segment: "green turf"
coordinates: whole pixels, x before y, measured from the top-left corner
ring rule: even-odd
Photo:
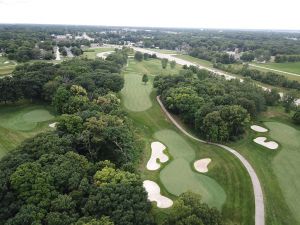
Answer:
[[[269,107],[268,111],[265,112],[260,115],[255,123],[263,126],[267,126],[271,131],[263,134],[265,136],[269,139],[277,141],[281,146],[276,150],[270,150],[253,142],[253,138],[263,135],[249,129],[243,139],[231,144],[230,145],[241,153],[245,157],[247,158],[250,163],[255,169],[263,188],[266,214],[266,225],[300,225],[300,221],[297,221],[296,217],[293,213],[292,209],[289,205],[289,199],[285,197],[285,192],[295,190],[295,178],[293,181],[292,178],[297,173],[293,170],[290,171],[286,170],[289,163],[284,160],[285,156],[290,159],[292,156],[291,152],[285,146],[292,139],[287,139],[282,142],[281,139],[290,136],[290,131],[293,125],[290,121],[291,114],[285,114],[283,107]],[[286,176],[284,179],[290,180],[284,185],[278,176],[274,164],[277,160],[281,160],[287,164],[285,164],[286,168],[281,171],[281,177]],[[295,138],[295,132],[291,143],[298,141],[298,147],[299,145],[299,132],[297,138]],[[269,122],[274,122],[278,125],[276,128],[269,126]],[[291,159],[291,167],[295,167],[295,162],[297,158]],[[283,191],[283,185],[288,186],[290,185],[289,189]],[[294,198],[295,200],[299,197],[295,194]],[[276,133],[279,136],[275,136]],[[299,163],[299,155],[298,158]]]
[[[99,53],[111,51],[115,51],[114,50],[113,48],[95,48],[91,49],[88,49],[84,51],[82,57],[85,57],[89,59],[95,59],[97,58],[97,54]]]
[[[297,74],[299,74],[299,76],[291,75],[273,71],[276,73],[278,73],[287,77],[288,79],[300,81],[300,62],[289,62],[285,63],[272,63],[258,64],[254,64],[261,67],[264,67],[281,71]],[[266,69],[254,67],[251,67],[265,72],[273,72],[271,71]]]
[[[195,152],[193,148],[178,134],[172,130],[162,130],[155,133],[154,136],[168,147],[169,151],[174,160],[173,160],[165,167],[161,171],[160,175],[160,179],[165,188],[172,194],[178,196],[183,193],[187,191],[192,191],[201,195],[203,200],[211,206],[217,207],[219,210],[223,205],[226,199],[226,195],[222,187],[213,179],[205,175],[201,174],[197,172],[192,169],[193,163],[195,160]]]
[[[0,76],[6,75],[11,73],[14,69],[16,65],[16,63],[15,62],[8,59],[6,57],[0,56]]]
[[[35,135],[40,132],[51,129],[48,126],[50,122],[55,117],[48,111],[52,109],[43,105],[31,104],[21,104],[19,105],[1,105],[0,108],[0,158],[8,152],[20,144],[24,140]]]
[[[187,55],[177,55],[174,57],[182,59],[189,61],[193,63],[195,63],[199,65],[203,65],[202,66],[211,68],[213,67],[213,63],[209,61],[200,59]]]
[[[149,49],[149,50],[160,53],[167,54],[178,54],[178,51],[165,49],[154,49],[153,48]]]
[[[138,168],[141,173],[142,180],[149,179],[158,183],[161,187],[161,193],[166,196],[174,200],[177,199],[175,195],[170,194],[164,186],[160,179],[160,171],[168,170],[168,166],[173,162],[175,157],[179,157],[182,154],[183,159],[187,161],[186,168],[186,174],[192,174],[198,177],[198,173],[194,172],[193,166],[190,162],[197,159],[209,157],[212,161],[209,166],[209,170],[206,174],[201,176],[201,179],[197,178],[191,179],[200,184],[203,191],[202,194],[207,196],[201,196],[205,201],[209,201],[209,204],[220,206],[223,194],[225,191],[226,200],[222,206],[222,213],[225,219],[229,224],[244,225],[254,225],[254,202],[251,181],[246,171],[240,162],[229,153],[220,148],[213,146],[199,143],[185,136],[172,125],[166,118],[155,98],[156,96],[154,89],[149,96],[153,106],[144,111],[131,111],[127,110],[129,116],[133,121],[135,127],[139,129],[145,142],[145,148]],[[150,75],[163,74],[176,74],[180,69],[179,65],[175,70],[168,69],[162,70],[160,60],[152,60],[140,62],[140,63],[130,60],[128,66],[123,73],[125,80],[125,87],[132,86],[131,82],[137,82],[132,79],[125,78],[134,74],[140,74],[139,82],[143,73],[149,73]],[[166,152],[169,154],[171,160],[167,163],[162,164],[161,170],[155,171],[147,171],[146,165],[150,157],[151,151],[150,143],[158,140],[166,144],[168,148]],[[154,216],[159,223],[169,213],[169,209],[160,209],[153,207]],[[215,201],[210,201],[210,196],[217,196],[215,192],[221,187],[221,191],[217,191],[221,198]],[[121,96],[122,102],[126,110],[125,99],[128,97],[126,92],[121,92]],[[136,95],[132,95],[131,102],[139,101],[140,95],[138,92]],[[210,195],[206,195],[205,191],[210,184],[213,188],[210,190]],[[153,76],[151,76],[150,83],[153,81]],[[202,179],[202,176],[207,178]]]
[[[281,145],[281,149],[275,157],[272,162],[272,166],[277,177],[282,191],[285,198],[289,207],[298,221],[300,222],[300,197],[299,193],[300,187],[300,131],[292,127],[282,123],[276,122],[266,122],[265,124],[270,130],[270,137],[276,141]]]
[[[122,91],[124,98],[123,97],[125,107],[129,110],[134,111],[143,111],[151,107],[152,105],[149,95],[152,89],[150,82],[146,84],[142,83],[142,76],[139,74],[131,73],[126,76],[125,77],[125,82],[129,85],[126,85]]]

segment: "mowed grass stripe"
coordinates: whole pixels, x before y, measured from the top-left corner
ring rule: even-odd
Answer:
[[[296,219],[300,222],[300,197],[299,193],[300,187],[300,132],[294,128],[285,124],[277,122],[265,122],[266,126],[270,129],[270,137],[280,143],[281,149],[272,162],[272,166],[277,177],[284,196],[286,200],[289,207],[293,213]]]

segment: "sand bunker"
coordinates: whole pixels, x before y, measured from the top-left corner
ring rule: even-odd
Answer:
[[[270,149],[274,149],[273,150],[278,148],[278,143],[274,142],[275,141],[270,141],[266,142],[267,137],[266,139],[266,137],[258,137],[253,140],[254,142],[263,146]]]
[[[148,200],[151,201],[156,201],[157,203],[157,207],[160,208],[168,208],[172,206],[173,205],[173,201],[170,199],[166,197],[161,195],[160,192],[160,188],[158,184],[154,182],[149,180],[145,180],[143,183],[143,185],[148,194]]]
[[[253,125],[252,124],[251,129],[257,132],[266,132],[269,131],[265,128],[257,125]]]
[[[201,159],[194,162],[194,167],[196,170],[197,171],[201,173],[204,173],[208,172],[208,167],[207,169],[209,162],[210,164],[211,160],[210,158],[203,158],[205,159]]]
[[[9,62],[10,61],[5,61],[4,64],[8,64]]]
[[[151,157],[148,162],[146,167],[147,167],[148,170],[155,170],[159,169],[161,165],[159,164],[161,163],[167,162],[169,158],[168,157],[163,151],[166,149],[166,146],[159,142],[152,142],[151,145],[152,152]],[[157,162],[158,159],[161,162],[159,163]]]
[[[109,51],[105,52],[97,53],[96,56],[103,59],[106,59],[107,56],[114,52],[115,51]]]
[[[56,122],[49,124],[49,127],[54,128],[56,127],[57,122]]]

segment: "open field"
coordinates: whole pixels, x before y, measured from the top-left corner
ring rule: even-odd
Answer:
[[[279,143],[280,147],[276,150],[270,150],[253,142],[254,137],[255,138],[263,134],[254,131],[249,129],[245,137],[235,143],[229,144],[236,149],[248,159],[255,169],[260,179],[265,197],[266,211],[266,224],[271,225],[279,225],[300,224],[299,215],[299,197],[297,193],[299,190],[299,183],[298,179],[300,170],[299,155],[300,143],[299,138],[300,136],[299,131],[290,124],[289,117],[280,107],[270,107],[268,111],[264,112],[258,119],[262,126],[268,128],[270,131],[262,135],[265,136]]]
[[[186,60],[196,64],[204,66],[204,67],[213,68],[213,63],[209,61],[200,59],[187,55],[177,55],[174,57]]]
[[[0,76],[6,75],[11,73],[14,69],[16,65],[16,63],[7,59],[6,57],[0,56]]]
[[[50,113],[52,108],[41,105],[35,104],[20,104],[16,105],[1,105],[0,108],[0,158],[6,154],[6,153],[14,148],[19,145],[22,141],[39,133],[50,129],[48,125],[54,119],[54,115]]]
[[[279,70],[277,71],[273,71],[274,72],[283,75],[289,79],[291,80],[295,80],[300,81],[300,62],[296,62],[292,63],[289,62],[285,63],[274,63],[256,64],[252,64],[257,66],[259,67],[255,67],[253,66],[251,67],[265,72],[272,72],[272,70],[270,70],[268,69]],[[286,73],[284,73],[278,72],[281,71],[288,72]],[[296,75],[286,74],[289,73],[291,73],[295,74]],[[264,66],[265,68],[265,69],[263,68]],[[297,75],[298,73],[298,76],[295,76]]]
[[[90,48],[92,49],[88,49],[84,51],[82,57],[90,59],[95,59],[97,58],[97,54],[100,53],[110,51],[114,51],[114,49],[112,48]]]
[[[160,53],[169,54],[178,54],[178,51],[165,49],[158,49],[153,48],[149,49],[149,50]]]
[[[285,198],[289,207],[293,213],[298,222],[300,222],[300,194],[299,196],[300,184],[300,131],[294,128],[283,123],[275,122],[266,122],[265,124],[270,130],[270,137],[280,143],[282,148],[280,152],[276,155],[272,162],[272,166],[277,177],[282,191]]]
[[[174,200],[179,193],[184,190],[192,187],[193,191],[202,194],[204,201],[220,208],[225,219],[233,224],[246,225],[252,225],[254,222],[254,203],[252,185],[249,177],[246,171],[240,162],[234,157],[220,148],[205,144],[201,144],[182,135],[166,118],[156,100],[155,90],[147,90],[148,96],[139,92],[130,95],[123,91],[121,93],[122,101],[126,109],[126,102],[141,102],[151,100],[152,106],[143,111],[132,111],[128,110],[129,115],[133,120],[136,127],[142,132],[146,145],[139,169],[144,180],[148,179],[153,181],[161,186],[161,194]],[[145,61],[138,63],[130,59],[128,67],[123,72],[125,80],[125,88],[132,85],[133,77],[139,80],[141,87],[136,90],[142,91],[142,87],[149,88],[141,83],[142,74],[148,71],[150,75],[165,73],[161,68],[160,60],[155,60]],[[170,160],[162,165],[160,170],[154,171],[147,171],[146,166],[151,154],[150,144],[154,141],[161,141],[167,148],[167,154],[169,154]],[[196,159],[207,157],[212,159],[208,172],[204,174],[200,174],[194,170],[193,163]],[[159,209],[156,207],[153,208],[156,218],[160,221],[169,211],[169,209]],[[171,184],[174,182],[180,183],[182,181],[178,175],[178,165],[183,166],[181,177],[184,179],[185,183],[179,185],[177,190],[172,190]],[[150,76],[149,87],[152,82],[152,76]]]

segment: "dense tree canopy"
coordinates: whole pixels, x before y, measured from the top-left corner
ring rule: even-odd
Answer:
[[[182,119],[197,130],[202,137],[210,141],[218,141],[223,142],[240,136],[244,131],[245,126],[249,121],[251,117],[253,118],[260,112],[266,109],[266,105],[265,92],[259,87],[249,81],[239,82],[239,80],[232,80],[228,81],[224,79],[200,70],[195,67],[186,68],[182,73],[176,76],[157,76],[154,81],[154,85],[161,97],[167,109],[174,113],[179,115]],[[194,75],[198,75],[196,79]]]

